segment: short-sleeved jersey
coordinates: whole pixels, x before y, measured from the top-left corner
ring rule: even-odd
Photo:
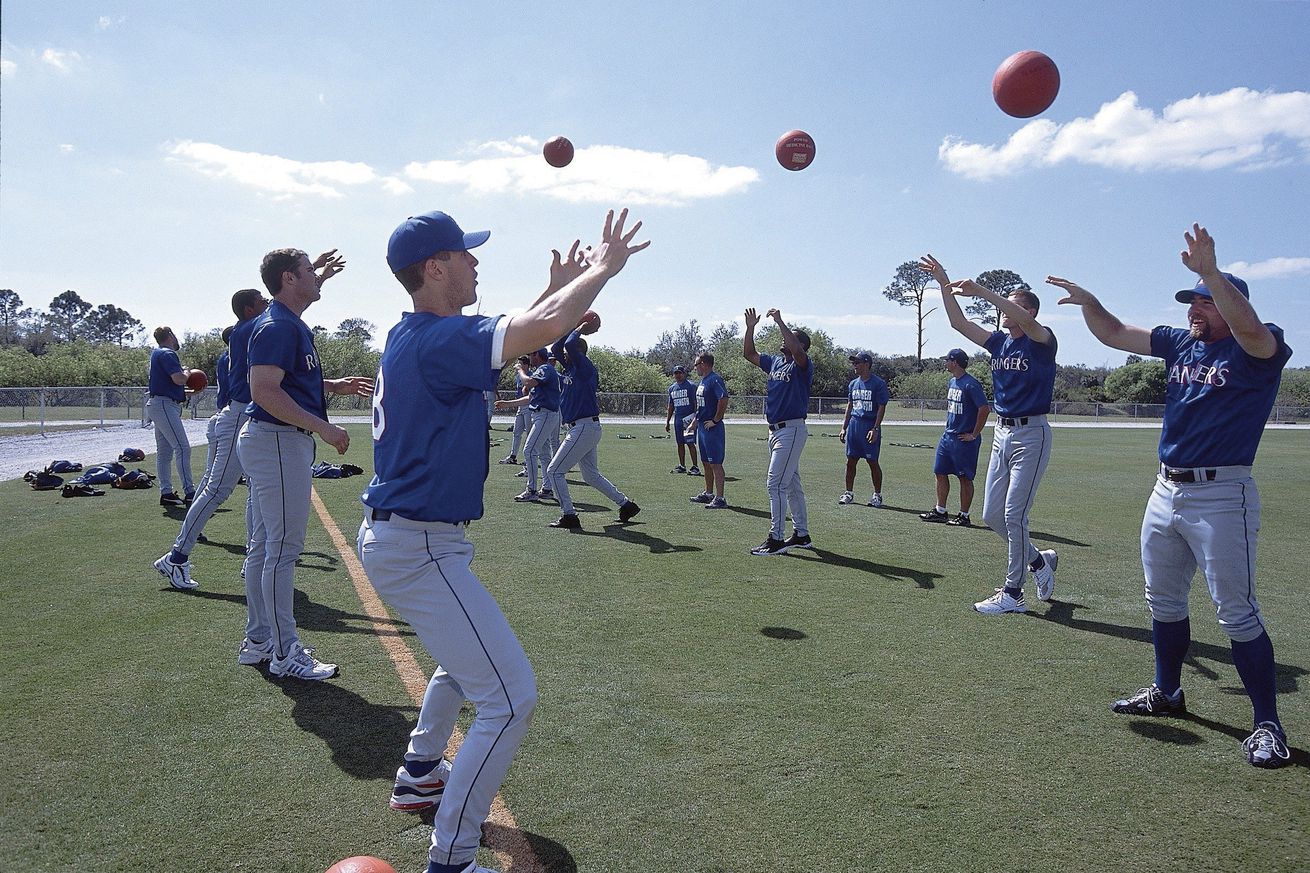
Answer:
[[[1283,368],[1292,354],[1278,325],[1266,324],[1277,340],[1277,352],[1266,360],[1248,355],[1233,336],[1210,344],[1192,338],[1188,329],[1158,326],[1151,332],[1151,354],[1164,360],[1167,378],[1164,418],[1159,448],[1160,462],[1173,467],[1252,466],[1260,439],[1276,398]]]
[[[219,355],[216,364],[216,381],[217,385],[216,404],[216,409],[222,410],[230,403],[230,394],[228,388],[230,380],[229,372],[230,360],[230,353],[226,350]]]
[[[805,418],[807,414],[814,372],[813,362],[808,360],[803,369],[795,360],[782,355],[759,354],[759,368],[768,374],[765,408],[766,420],[770,423]]]
[[[848,388],[848,399],[851,404],[851,417],[876,420],[878,407],[887,404],[890,399],[887,383],[877,375],[871,374],[867,380],[856,378],[850,381]]]
[[[599,375],[595,366],[582,349],[580,332],[576,330],[566,338],[558,342],[552,348],[552,353],[562,361],[566,360],[562,352],[567,352],[567,361],[561,380],[563,384],[560,408],[562,420],[567,423],[600,415],[597,398]]]
[[[972,433],[976,424],[979,410],[988,405],[985,393],[979,381],[966,372],[962,376],[950,378],[947,388],[947,419],[945,432],[949,434]]]
[[[685,380],[680,383],[676,381],[668,387],[667,392],[675,417],[680,420],[697,410],[697,385],[689,380]]]
[[[528,408],[534,410],[558,411],[560,407],[562,388],[561,380],[558,372],[553,364],[548,362],[535,368],[529,376],[538,383],[530,388]]]
[[[376,378],[373,405],[374,476],[360,499],[368,506],[416,521],[458,523],[483,516],[483,487],[488,474],[489,433],[483,391],[494,389],[499,379],[506,319],[501,316],[438,316],[430,312],[406,313],[388,335]]]
[[[258,316],[238,322],[229,338],[229,359],[228,370],[229,378],[228,389],[231,404],[239,404],[244,407],[251,402],[248,361],[249,341],[258,318]]]
[[[719,403],[723,398],[728,396],[726,384],[717,372],[711,371],[698,382],[696,390],[697,407],[695,413],[698,421],[705,422],[713,419],[717,411]]]
[[[148,391],[152,395],[161,396],[180,402],[185,401],[185,387],[175,384],[172,379],[172,375],[183,371],[177,353],[171,349],[161,347],[153,350],[150,354]]]
[[[1044,415],[1050,412],[1056,371],[1057,340],[1048,327],[1052,340],[1047,344],[1040,343],[1023,334],[1014,339],[1007,331],[994,331],[983,346],[991,355],[994,407],[998,415],[1014,418]]]
[[[323,419],[327,419],[326,399],[323,388],[323,373],[311,331],[301,318],[279,301],[274,300],[263,313],[255,319],[248,347],[248,367],[274,365],[285,372],[280,387],[304,410]],[[277,424],[287,424],[260,407],[252,400],[246,409],[253,419]]]

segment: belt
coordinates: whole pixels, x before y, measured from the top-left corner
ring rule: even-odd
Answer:
[[[391,511],[374,508],[369,508],[369,516],[372,521],[379,522],[384,522],[391,521],[393,517],[393,513]],[[467,520],[450,523],[455,526],[466,527],[471,523]],[[400,520],[400,516],[395,517]],[[423,523],[414,523],[418,525]]]
[[[571,428],[579,422],[589,420],[593,422],[600,422],[599,415],[588,418],[585,417],[564,423]]]
[[[1010,427],[1027,425],[1031,419],[1028,417],[1012,418],[1000,417],[999,422],[1004,426]]]
[[[1160,478],[1170,482],[1181,483],[1196,483],[1203,484],[1209,482],[1240,479],[1244,479],[1250,476],[1251,468],[1247,466],[1229,466],[1186,468],[1175,468],[1161,465],[1159,473]]]
[[[314,433],[310,430],[296,426],[295,430],[304,434],[311,435],[311,437]]]
[[[804,418],[799,419],[786,420],[775,423],[769,423],[768,427],[771,433],[789,426],[795,427],[806,423]]]

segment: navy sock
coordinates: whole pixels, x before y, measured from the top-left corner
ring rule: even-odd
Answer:
[[[1014,588],[1007,586],[1003,590],[1016,600],[1023,600],[1023,588]]]
[[[1276,707],[1275,660],[1271,641],[1266,632],[1262,632],[1258,638],[1244,642],[1232,641],[1231,646],[1235,665],[1253,705],[1254,720],[1256,724],[1267,721],[1275,723],[1281,729]]]
[[[1152,636],[1154,647],[1156,667],[1155,684],[1162,692],[1174,697],[1180,688],[1182,666],[1190,645],[1190,618],[1185,618],[1180,621],[1170,622],[1152,621]]]
[[[188,559],[188,555],[182,554],[175,548],[170,552],[169,561],[174,564],[179,565],[186,563]]]
[[[1042,569],[1045,565],[1045,559],[1039,553],[1038,558],[1029,564],[1029,568],[1034,571]]]
[[[466,861],[461,863],[451,864],[440,864],[436,862],[430,862],[428,868],[427,873],[462,873],[468,866],[470,862]]]
[[[418,778],[428,775],[438,765],[439,761],[405,760],[404,765],[407,772],[413,777]]]

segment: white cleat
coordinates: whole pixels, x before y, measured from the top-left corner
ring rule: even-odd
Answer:
[[[1053,595],[1055,580],[1055,575],[1058,565],[1058,556],[1057,551],[1053,550],[1041,550],[1040,554],[1044,561],[1044,566],[1040,569],[1033,571],[1038,599],[1042,601],[1050,601]]]
[[[985,614],[1026,613],[1026,606],[1023,598],[1015,599],[1003,589],[998,589],[994,595],[982,601],[975,603],[974,607],[977,612]]]
[[[283,659],[274,654],[270,662],[269,672],[275,676],[287,676],[304,680],[319,681],[330,679],[338,674],[338,665],[320,662],[297,642]]]
[[[198,587],[198,583],[191,578],[190,573],[191,565],[189,561],[183,564],[175,564],[169,560],[169,555],[167,554],[154,561],[153,565],[161,575],[165,577],[173,588],[180,590],[191,590]]]
[[[853,503],[853,494],[849,491],[844,491],[837,501],[839,505],[847,505]]]
[[[867,504],[869,507],[879,508],[883,506],[883,496],[879,493],[874,493],[869,500]]]

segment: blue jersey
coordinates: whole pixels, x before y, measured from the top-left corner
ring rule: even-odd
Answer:
[[[867,419],[871,422],[877,419],[877,407],[886,405],[890,399],[886,382],[878,376],[871,374],[867,380],[853,379],[848,386],[848,398],[850,402],[852,418]]]
[[[769,423],[805,418],[808,411],[814,368],[813,362],[808,360],[804,369],[794,360],[782,355],[774,356],[766,354],[759,354],[759,367],[768,374],[765,409],[766,419]]]
[[[220,410],[226,407],[230,401],[230,395],[228,390],[230,353],[225,350],[218,358],[216,364],[216,381],[217,385],[216,408]]]
[[[696,394],[697,406],[695,413],[698,421],[703,422],[713,420],[718,408],[719,402],[729,394],[722,377],[716,371],[710,371],[697,385]]]
[[[562,352],[567,352],[567,363],[562,377],[563,387],[560,408],[562,420],[567,423],[600,415],[597,399],[598,383],[598,371],[578,342],[582,334],[576,329],[567,338],[556,343],[552,348],[552,353],[563,362]]]
[[[1005,331],[994,331],[984,345],[991,355],[994,407],[998,415],[1013,418],[1044,415],[1050,412],[1056,371],[1057,342],[1054,333],[1048,330],[1052,338],[1049,344],[1040,343],[1023,334],[1014,339]]]
[[[416,521],[457,523],[483,517],[483,485],[488,475],[489,434],[483,391],[494,389],[499,379],[504,331],[502,316],[438,316],[430,312],[406,313],[389,333],[375,382],[373,405],[374,476],[361,497],[365,505]]]
[[[948,383],[947,392],[947,420],[945,432],[949,434],[957,434],[972,433],[976,424],[979,410],[988,405],[984,390],[979,382],[967,372],[960,376],[951,378]]]
[[[548,362],[537,367],[529,376],[538,382],[530,390],[528,408],[533,411],[542,410],[554,412],[559,410],[560,406],[562,390],[560,376],[554,365]]]
[[[185,402],[185,387],[174,383],[171,376],[183,371],[178,355],[174,350],[161,347],[153,350],[150,354],[148,391],[152,395],[162,396],[180,402]]]
[[[669,401],[673,408],[674,416],[680,421],[697,409],[697,386],[688,380],[679,383],[675,381],[667,390]]]
[[[280,387],[304,410],[325,420],[327,415],[321,364],[314,345],[312,334],[301,318],[279,301],[274,300],[263,314],[254,319],[248,350],[248,367],[272,365],[285,371]],[[252,400],[246,409],[253,419],[277,424],[287,424],[260,407]]]
[[[1258,359],[1247,354],[1233,337],[1210,343],[1193,339],[1187,329],[1158,326],[1151,333],[1151,355],[1164,359],[1168,379],[1159,455],[1161,462],[1171,467],[1250,466],[1254,461],[1259,441],[1277,395],[1283,368],[1292,353],[1279,326],[1266,324],[1279,344],[1271,359]]]
[[[258,317],[242,320],[237,324],[229,338],[228,391],[231,404],[239,404],[244,407],[251,402],[249,382],[248,351],[250,337]]]

